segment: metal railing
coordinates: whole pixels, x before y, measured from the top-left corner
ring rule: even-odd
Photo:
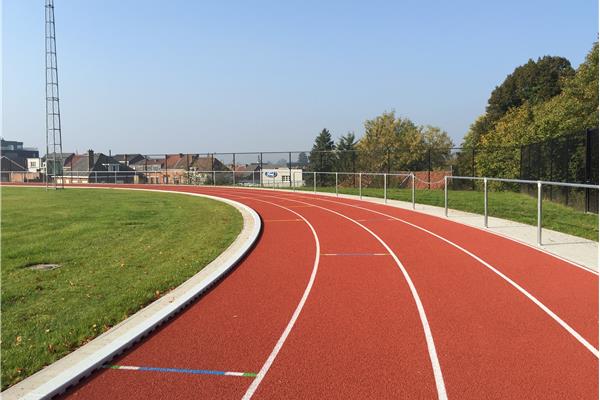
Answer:
[[[448,218],[448,181],[453,179],[462,180],[480,181],[483,182],[484,196],[484,226],[488,229],[488,182],[499,182],[523,184],[532,184],[537,186],[537,242],[539,246],[542,246],[542,215],[543,211],[542,204],[542,189],[543,185],[552,186],[567,187],[585,189],[599,189],[600,185],[585,184],[581,184],[535,180],[505,179],[501,178],[479,177],[451,176],[446,176],[444,179],[444,215]]]
[[[419,181],[425,187],[435,187],[443,182],[444,198],[444,215],[448,218],[449,201],[448,197],[449,181],[456,180],[464,180],[483,183],[483,220],[485,228],[489,228],[489,182],[496,182],[533,185],[537,185],[537,244],[542,246],[543,186],[555,186],[573,188],[598,190],[600,185],[545,181],[445,175],[441,180],[435,182],[423,181],[412,172],[407,173],[327,172],[292,170],[290,175],[268,175],[261,170],[247,171],[185,171],[176,173],[172,171],[159,170],[155,171],[73,171],[54,176],[50,175],[48,179],[59,180],[63,183],[79,184],[92,183],[129,184],[133,183],[150,184],[176,184],[221,186],[226,185],[280,189],[303,190],[312,186],[312,192],[316,193],[324,188],[334,188],[335,195],[339,197],[341,189],[353,188],[358,190],[358,197],[362,199],[366,188],[373,187],[382,190],[384,204],[388,202],[388,192],[390,188],[390,180],[399,179],[394,185],[395,188],[403,188],[410,191],[410,202],[415,210],[416,198],[416,182]],[[364,182],[368,179],[380,178],[382,186],[370,186]],[[22,177],[31,176],[31,173],[13,172]],[[31,183],[37,179],[29,179]],[[406,183],[410,179],[410,186]]]

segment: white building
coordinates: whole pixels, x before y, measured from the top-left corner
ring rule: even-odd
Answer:
[[[27,158],[27,168],[28,172],[38,172],[42,171],[44,166],[43,166],[41,158]]]
[[[273,186],[282,188],[289,187],[294,187],[305,186],[305,183],[303,179],[303,169],[295,168],[290,169],[285,167],[266,168],[262,168],[261,175],[262,186],[273,187]]]

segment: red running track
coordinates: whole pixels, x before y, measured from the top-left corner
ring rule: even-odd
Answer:
[[[159,398],[192,399],[203,398],[289,398],[526,399],[598,399],[598,275],[522,244],[447,220],[392,207],[346,199],[276,191],[229,188],[153,186],[160,189],[205,193],[239,201],[257,210],[265,224],[257,246],[230,275],[188,309],[124,355],[113,361],[114,365],[158,368],[163,370],[103,369],[68,393],[65,398]],[[215,375],[188,370],[228,371],[257,373],[258,377]]]

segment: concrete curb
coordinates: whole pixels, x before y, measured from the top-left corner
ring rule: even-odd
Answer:
[[[97,189],[139,190],[182,194],[208,198],[226,203],[240,211],[243,217],[243,228],[239,235],[225,251],[194,276],[161,298],[152,303],[90,342],[59,360],[1,393],[1,398],[6,400],[19,399],[45,399],[62,393],[119,354],[139,341],[175,315],[217,282],[226,274],[245,256],[255,243],[261,231],[262,223],[258,214],[253,209],[236,201],[203,194],[151,189],[101,188]]]

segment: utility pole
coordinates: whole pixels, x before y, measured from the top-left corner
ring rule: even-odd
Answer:
[[[46,190],[50,186],[55,189],[64,188],[63,170],[62,147],[61,121],[59,99],[58,74],[55,29],[54,6],[54,0],[46,0],[45,7],[45,48],[46,112],[46,172],[45,170]],[[60,184],[58,183],[56,178],[59,173],[61,175]],[[49,178],[50,172],[54,178],[50,183]]]

